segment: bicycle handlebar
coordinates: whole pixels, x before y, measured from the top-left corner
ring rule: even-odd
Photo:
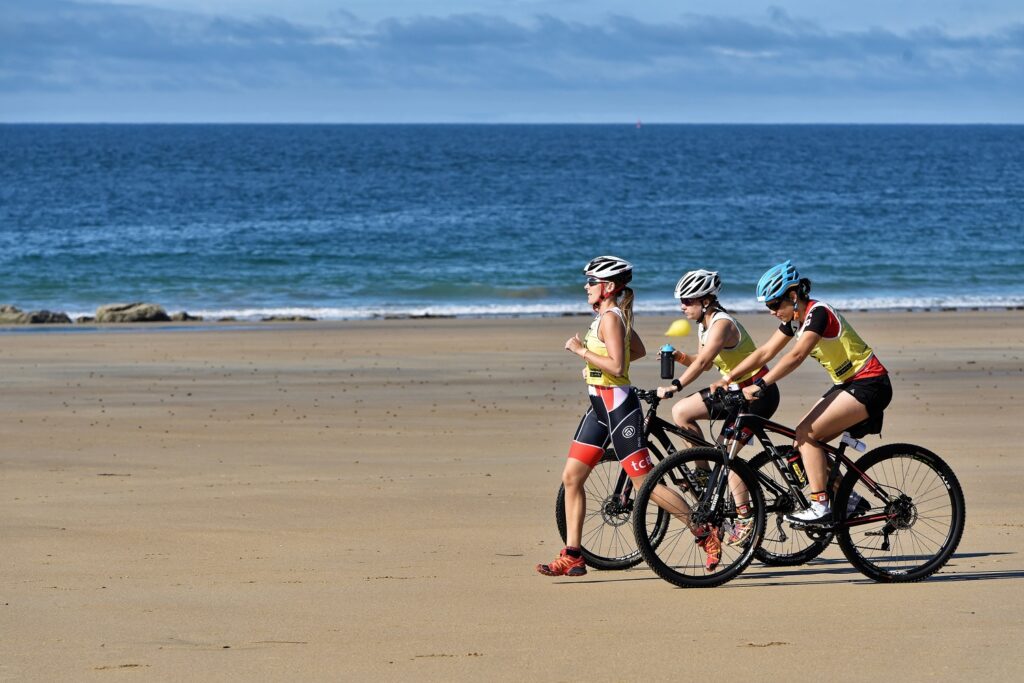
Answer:
[[[745,412],[749,408],[750,402],[739,389],[729,390],[718,388],[714,394],[715,399],[721,402],[726,408],[733,409],[737,412]],[[657,395],[657,389],[646,390],[637,388],[636,391],[638,398],[645,402],[656,406],[663,399]],[[667,394],[666,398],[671,397],[674,392]]]
[[[650,403],[655,403],[660,402],[661,398],[657,396],[657,390],[646,390],[637,388],[636,391],[639,398],[645,402]]]

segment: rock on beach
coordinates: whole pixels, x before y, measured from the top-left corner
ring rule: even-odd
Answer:
[[[12,305],[2,305],[0,308],[0,324],[38,324],[71,323],[71,319],[64,312],[53,312],[45,310],[26,312]]]
[[[169,322],[170,318],[162,307],[156,304],[135,302],[133,303],[118,303],[101,306],[97,310],[95,321],[99,323]]]

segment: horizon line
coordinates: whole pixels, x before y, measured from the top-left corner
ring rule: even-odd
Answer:
[[[647,122],[640,120],[612,122],[606,121],[549,121],[545,122],[527,121],[482,122],[478,121],[324,121],[320,122],[306,121],[152,121],[0,121],[1,126],[58,125],[87,126],[92,125],[102,126],[187,125],[315,126],[466,126],[550,126],[554,125],[577,126],[632,126],[636,127],[657,126],[952,126],[1023,126],[1024,121],[1014,122],[981,121],[965,122],[921,122],[917,121],[895,122],[869,121],[762,122],[754,121],[722,121],[712,122],[690,121],[657,121]]]

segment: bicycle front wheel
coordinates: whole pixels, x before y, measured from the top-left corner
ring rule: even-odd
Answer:
[[[852,517],[844,520],[837,526],[837,539],[848,560],[866,576],[880,582],[915,582],[926,578],[941,568],[957,548],[965,526],[965,503],[961,487],[951,468],[937,455],[919,446],[908,444],[891,444],[874,449],[859,459],[843,479],[836,497],[835,509],[846,510],[851,494],[856,492],[872,506]]]
[[[785,515],[798,511],[800,507],[783,476],[775,465],[768,451],[761,451],[748,462],[758,478],[765,499],[766,527],[762,543],[755,552],[755,557],[764,564],[771,566],[791,566],[804,564],[820,555],[831,543],[834,534],[829,530],[796,530],[784,519]]]
[[[723,471],[722,452],[713,448],[692,448],[671,455],[654,468],[637,494],[632,527],[642,557],[659,577],[679,587],[713,587],[731,580],[748,566],[763,536],[765,517],[763,497],[755,475],[744,461],[736,459],[730,465],[733,476],[717,498],[711,492]],[[750,534],[733,546],[727,543],[737,521],[737,502],[741,503],[747,498],[750,509]],[[711,533],[720,541],[720,560],[709,568],[709,547],[707,539]],[[696,462],[710,462],[716,465],[710,477],[700,476]],[[667,511],[667,529],[663,526]]]
[[[587,501],[587,508],[583,523],[581,552],[588,566],[603,570],[623,570],[638,564],[643,561],[635,542],[631,522],[635,500],[635,493],[631,482],[622,469],[613,450],[607,449],[602,458],[592,471],[584,485]],[[556,522],[563,544],[567,538],[567,522],[565,508],[565,492],[563,484],[559,489],[556,499]],[[665,528],[668,516],[664,513],[661,528]]]

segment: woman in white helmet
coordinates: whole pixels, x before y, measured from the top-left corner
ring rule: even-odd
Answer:
[[[581,553],[582,529],[586,508],[584,484],[595,466],[600,462],[609,443],[613,445],[621,465],[638,489],[652,466],[644,433],[643,414],[636,392],[629,379],[629,362],[646,356],[644,344],[633,328],[633,292],[627,285],[632,277],[632,264],[613,256],[601,256],[590,261],[585,268],[587,300],[597,315],[583,340],[577,334],[565,341],[565,349],[579,356],[586,364],[584,373],[591,405],[581,421],[572,440],[562,477],[564,487],[567,528],[566,546],[552,563],[536,565],[537,572],[549,576],[584,576],[587,568]],[[716,564],[721,554],[718,536],[695,530],[699,542]],[[682,501],[667,503],[656,489],[655,501],[684,520],[688,520],[689,510]]]
[[[680,301],[681,309],[688,319],[697,323],[698,347],[696,355],[690,355],[680,351],[675,352],[676,361],[687,367],[680,377],[672,380],[672,385],[658,388],[659,397],[670,397],[690,384],[714,365],[724,377],[756,350],[756,345],[745,329],[717,300],[722,283],[717,272],[700,269],[685,273],[676,285],[674,296]],[[676,424],[704,438],[698,420],[722,420],[729,416],[728,410],[714,396],[710,389],[705,388],[680,400],[673,406],[672,415]],[[751,412],[769,419],[778,408],[780,396],[776,385],[770,385],[751,406]],[[734,545],[743,541],[749,535],[752,525],[743,523],[744,513],[743,505],[737,495],[739,518],[727,543]],[[754,384],[769,371],[765,365],[735,376],[734,381],[743,387]]]

